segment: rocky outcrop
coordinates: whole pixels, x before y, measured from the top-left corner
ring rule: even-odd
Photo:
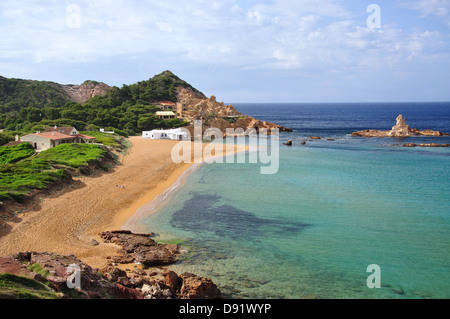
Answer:
[[[211,280],[211,279],[200,277],[190,273],[183,273],[180,277],[182,281],[182,284],[180,288],[179,293],[180,298],[185,299],[219,299],[223,297],[221,291],[217,287]]]
[[[179,248],[172,245],[165,245],[156,243],[153,239],[150,238],[151,234],[134,234],[129,231],[112,231],[101,233],[100,236],[107,242],[116,244],[122,247],[122,255],[111,257],[113,262],[125,264],[128,263],[140,263],[147,267],[152,266],[166,265],[175,263],[178,259],[175,253],[179,252]]]
[[[178,102],[189,105],[191,105],[199,102],[200,100],[207,99],[207,97],[202,93],[189,88],[183,87],[178,87],[176,93]]]
[[[29,278],[39,282],[44,283],[58,293],[61,298],[90,299],[111,299],[118,298],[118,292],[116,284],[107,280],[100,275],[97,270],[93,269],[88,265],[84,263],[73,255],[64,256],[56,254],[44,252],[25,252],[0,258],[0,272],[13,274]],[[77,265],[80,270],[80,288],[72,289],[68,289],[67,282],[72,273],[68,272],[70,265]],[[126,299],[127,296],[121,295]]]
[[[95,96],[99,95],[103,95],[107,93],[107,91],[112,88],[106,84],[93,81],[87,81],[80,85],[61,85],[61,87],[69,96],[71,100],[77,103],[83,103]]]
[[[0,273],[6,273],[27,278],[31,281],[42,283],[53,291],[52,297],[68,299],[215,299],[224,298],[219,288],[209,279],[189,273],[178,274],[171,270],[161,267],[148,269],[146,265],[128,264],[120,268],[114,259],[109,259],[109,265],[102,269],[94,269],[72,255],[62,255],[44,252],[23,252],[15,255],[0,257]],[[136,263],[139,258],[139,254],[147,247],[162,247],[173,254],[179,253],[181,248],[177,245],[162,245],[158,244],[150,238],[150,234],[136,234],[126,231],[103,232],[102,237],[108,242],[120,245],[126,253],[131,255],[128,261],[132,259]],[[79,286],[74,288],[69,288],[68,281],[75,283],[71,277],[70,267],[76,265],[80,271]],[[3,289],[2,277],[0,275],[0,297],[5,296],[9,298],[21,298],[21,293]],[[49,292],[45,290],[41,292],[32,291],[36,298],[48,298]],[[153,258],[149,264],[154,264]]]
[[[414,144],[416,143],[407,143],[402,146],[404,147],[450,147],[450,144],[446,144],[430,143]]]
[[[415,136],[437,136],[450,135],[442,132],[429,129],[422,131],[416,128],[411,129],[409,125],[406,125],[405,120],[402,115],[399,115],[396,120],[397,122],[395,126],[391,130],[387,131],[382,131],[370,129],[362,131],[354,132],[353,131],[352,136],[357,137],[392,137],[399,138]]]
[[[272,129],[277,129],[282,132],[291,132],[291,129],[266,121],[261,121],[252,117],[245,115],[238,111],[231,105],[227,105],[223,102],[218,102],[214,95],[209,98],[201,99],[193,93],[189,93],[189,90],[184,89],[180,89],[178,97],[179,101],[184,105],[183,118],[188,121],[201,120],[203,125],[203,132],[209,128],[216,128],[223,132],[225,138],[227,129],[243,129],[244,132],[253,129],[260,134],[263,130],[270,135]],[[191,136],[193,136],[193,125],[186,128],[191,132]]]

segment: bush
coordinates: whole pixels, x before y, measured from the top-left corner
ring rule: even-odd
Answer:
[[[26,158],[34,154],[35,152],[31,144],[27,143],[23,143],[16,146],[0,147],[0,163],[3,164],[7,164],[14,163],[21,160]]]

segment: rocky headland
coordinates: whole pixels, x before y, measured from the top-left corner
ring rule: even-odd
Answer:
[[[62,255],[46,252],[22,252],[0,258],[0,299],[40,298],[51,299],[220,299],[224,297],[219,289],[210,279],[197,276],[190,273],[184,273],[180,275],[164,267],[176,262],[181,252],[179,245],[169,244],[159,244],[151,238],[152,234],[134,234],[129,231],[110,231],[99,234],[106,243],[122,246],[122,253],[117,256],[108,257],[108,266],[102,269],[94,269],[73,255]],[[80,268],[79,287],[69,288],[68,282],[77,283],[70,269],[74,265]],[[93,241],[93,245],[99,244]]]
[[[355,137],[388,137],[401,138],[417,136],[433,136],[437,137],[446,135],[450,137],[450,134],[444,133],[439,131],[435,131],[430,129],[424,130],[422,131],[416,128],[412,128],[404,122],[405,120],[402,115],[399,115],[396,120],[397,122],[395,126],[391,130],[383,131],[371,129],[361,131],[353,132],[351,135]]]
[[[183,106],[183,112],[180,116],[191,123],[196,120],[201,120],[203,125],[203,133],[210,128],[215,128],[223,132],[223,137],[227,136],[227,129],[235,130],[242,129],[244,133],[254,129],[256,133],[264,132],[270,136],[272,129],[277,129],[281,132],[292,132],[292,129],[273,123],[266,121],[262,121],[247,115],[241,113],[232,105],[227,105],[223,102],[218,102],[214,95],[209,98],[202,98],[195,92],[186,89],[178,90],[178,99]],[[194,137],[194,127],[193,125],[186,127]],[[236,137],[240,134],[234,134]]]

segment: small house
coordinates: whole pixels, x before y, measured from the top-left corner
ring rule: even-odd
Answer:
[[[83,143],[90,144],[94,142],[96,138],[89,136],[81,134],[73,127],[51,127],[53,128],[48,128],[43,132],[37,132],[33,134],[29,134],[21,137],[20,140],[22,142],[28,142],[33,146],[35,150],[40,151],[45,150],[56,147],[61,144],[72,143]]]
[[[164,130],[160,130],[144,131],[142,136],[143,138],[158,139],[180,140],[181,140],[189,138],[188,137],[188,133],[178,128],[179,129]]]
[[[155,113],[158,117],[160,119],[166,120],[171,119],[175,119],[177,117],[175,113],[172,111],[159,111]]]
[[[177,106],[174,102],[168,101],[163,101],[158,104],[160,104],[160,108],[163,110],[175,110],[176,106]]]

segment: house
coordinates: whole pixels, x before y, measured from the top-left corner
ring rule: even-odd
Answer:
[[[169,101],[163,101],[158,104],[160,104],[160,108],[163,110],[175,110],[176,106],[177,105],[173,102]]]
[[[15,141],[10,142],[4,145],[1,146],[7,147],[12,146],[16,146],[27,142],[24,142],[20,141],[20,139],[18,135],[15,135]]]
[[[158,139],[182,140],[188,138],[188,133],[178,128],[179,129],[164,130],[160,130],[144,131],[142,135],[143,138]]]
[[[90,144],[94,142],[96,138],[89,136],[81,134],[73,127],[56,127],[48,128],[43,132],[38,132],[21,137],[20,140],[22,142],[27,142],[31,144],[37,151],[40,151],[48,149],[53,148],[61,144],[72,143],[85,143]]]
[[[171,119],[175,119],[177,117],[175,113],[171,111],[160,111],[156,112],[156,114],[159,118],[164,120]]]
[[[67,135],[77,135],[79,134],[75,127],[61,127],[56,126],[52,127],[47,127],[44,131],[44,133],[49,132],[56,132],[61,133]]]

